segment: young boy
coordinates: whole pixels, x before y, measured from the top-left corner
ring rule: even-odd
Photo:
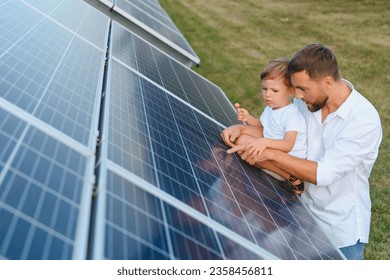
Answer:
[[[276,149],[287,152],[295,157],[306,158],[306,124],[303,116],[295,105],[290,102],[295,91],[289,77],[285,74],[289,61],[288,59],[278,58],[269,62],[261,73],[260,78],[262,82],[262,97],[266,105],[264,110],[259,119],[250,115],[246,109],[240,107],[238,103],[235,104],[238,120],[246,123],[246,125],[242,125],[240,135],[232,141],[230,146],[242,145],[249,153],[249,157],[253,158],[261,154],[267,148]],[[267,173],[280,180],[287,180],[283,185],[288,188],[291,188],[294,193],[301,194],[304,190],[304,185],[302,181],[280,169],[270,162],[263,162],[260,167]]]

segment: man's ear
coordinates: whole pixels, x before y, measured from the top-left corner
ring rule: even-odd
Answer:
[[[333,84],[334,83],[334,79],[330,76],[328,76],[324,78],[323,82],[326,88],[330,88]]]

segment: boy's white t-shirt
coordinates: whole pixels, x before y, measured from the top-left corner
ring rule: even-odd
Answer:
[[[274,110],[270,107],[266,106],[263,112],[260,117],[260,121],[263,127],[264,138],[269,138],[279,140],[285,139],[284,138],[285,133],[289,131],[297,131],[297,136],[295,144],[291,151],[289,153],[290,155],[301,158],[306,158],[307,144],[306,129],[306,125],[305,118],[299,110],[297,106],[293,104],[290,104],[286,106],[279,109]]]

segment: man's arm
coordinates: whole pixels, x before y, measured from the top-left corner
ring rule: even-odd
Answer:
[[[317,162],[299,158],[290,155],[282,151],[273,149],[267,149],[260,155],[255,155],[254,157],[244,149],[246,145],[238,145],[228,150],[228,153],[240,152],[239,153],[242,159],[246,161],[250,164],[260,167],[260,163],[265,161],[269,161],[276,166],[289,174],[308,182],[315,184],[317,183],[317,169],[318,165]]]
[[[266,149],[263,153],[259,158],[254,160],[260,162],[266,160],[268,160],[281,169],[294,176],[304,181],[312,183],[316,185],[317,183],[317,171],[318,163],[314,161],[304,159],[295,157],[281,151],[272,149]]]

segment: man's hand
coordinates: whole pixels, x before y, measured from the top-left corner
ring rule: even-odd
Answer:
[[[227,146],[232,147],[236,145],[234,143],[241,134],[241,132],[240,125],[234,125],[224,129],[221,133],[221,137],[223,141]]]
[[[252,147],[249,142],[248,144],[237,145],[227,150],[227,153],[231,154],[236,152],[240,155],[241,159],[245,161],[249,164],[251,165],[255,165],[256,163],[264,161],[269,160],[268,155],[269,150],[263,150],[260,154],[258,153],[253,153],[253,149],[250,147]]]

